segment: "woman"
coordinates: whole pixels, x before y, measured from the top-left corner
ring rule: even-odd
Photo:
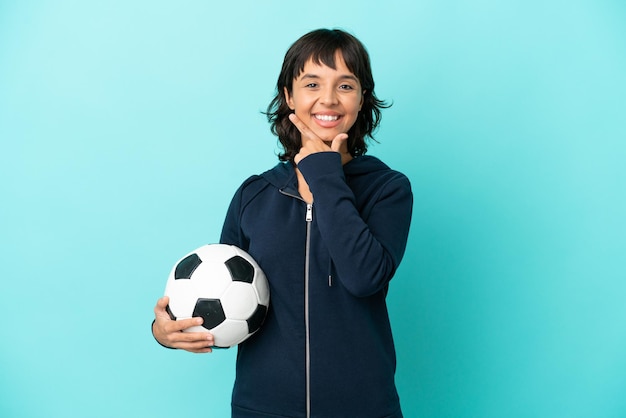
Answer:
[[[412,212],[412,193],[408,179],[376,158],[366,155],[366,142],[378,125],[384,103],[376,97],[368,53],[358,39],[342,31],[321,29],[308,33],[293,44],[287,52],[277,84],[277,94],[268,107],[268,118],[283,147],[279,165],[262,174],[250,177],[237,190],[227,213],[220,242],[237,246],[247,251],[263,269],[270,283],[271,305],[262,330],[239,346],[232,402],[232,417],[402,417],[401,409],[394,381],[395,351],[386,305],[388,285],[404,254]],[[200,318],[172,322],[166,311],[167,298],[161,298],[155,308],[154,337],[163,345],[195,352],[211,352],[212,335],[204,333],[181,333],[182,329],[201,323]]]

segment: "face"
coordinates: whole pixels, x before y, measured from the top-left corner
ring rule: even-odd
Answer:
[[[315,64],[311,59],[306,63],[301,74],[293,80],[292,93],[285,89],[287,104],[306,125],[325,142],[329,142],[340,133],[347,133],[355,122],[363,103],[363,94],[360,82],[354,74],[348,69],[340,52],[337,52],[335,59],[336,70],[322,64]]]

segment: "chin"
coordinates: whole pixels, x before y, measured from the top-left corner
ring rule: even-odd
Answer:
[[[322,132],[316,133],[320,139],[325,142],[325,143],[330,144],[336,136],[344,132],[339,130],[338,130],[329,133],[328,131],[326,132]]]

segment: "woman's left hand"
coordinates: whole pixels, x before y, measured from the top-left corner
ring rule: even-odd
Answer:
[[[315,153],[332,151],[340,153],[347,153],[346,149],[342,149],[348,137],[347,133],[340,133],[332,140],[330,146],[326,143],[318,136],[303,122],[293,113],[288,116],[290,120],[297,128],[301,134],[302,147],[298,153],[294,158],[294,162],[297,164],[303,159],[308,156]]]

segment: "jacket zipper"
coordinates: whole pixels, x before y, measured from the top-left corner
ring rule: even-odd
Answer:
[[[279,189],[279,192],[283,194],[300,200],[306,203],[306,213],[305,218],[306,226],[305,249],[305,299],[304,303],[305,315],[305,378],[306,400],[306,417],[310,418],[311,414],[311,399],[310,376],[310,340],[309,305],[309,288],[310,244],[311,227],[313,219],[313,214],[312,203],[305,202],[300,196],[291,193],[283,189]]]
[[[312,207],[312,203],[307,203],[306,216],[305,218],[306,222],[305,273],[305,337],[306,375],[306,416],[309,418],[311,410],[310,371],[310,340],[309,295],[309,286],[310,244],[310,236],[312,220],[313,220]]]

